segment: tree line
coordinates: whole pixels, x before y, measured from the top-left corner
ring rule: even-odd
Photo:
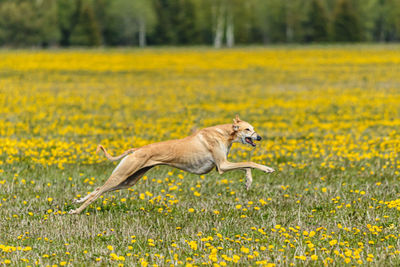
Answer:
[[[237,44],[300,43],[355,42],[394,42],[400,40],[400,0],[0,0],[0,46],[98,46],[195,45],[213,45],[217,47],[227,46],[231,47]]]

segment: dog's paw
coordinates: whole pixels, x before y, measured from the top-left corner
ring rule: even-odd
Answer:
[[[73,214],[78,214],[77,210],[70,210],[68,213],[72,215]]]
[[[85,198],[80,198],[76,199],[73,199],[72,202],[74,204],[78,204],[82,203],[87,199]]]
[[[267,167],[266,166],[265,172],[268,173],[273,173],[275,170],[273,168]]]

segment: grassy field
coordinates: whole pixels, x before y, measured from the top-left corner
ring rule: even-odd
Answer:
[[[307,265],[316,266],[369,265],[373,266],[400,265],[400,130],[400,46],[347,46],[343,47],[294,47],[246,48],[227,50],[195,49],[0,51],[0,265],[27,266],[88,265],[162,266],[175,265],[198,266],[254,265],[273,266]],[[275,174],[265,174],[254,169],[252,189],[245,191],[244,172],[234,171],[220,175],[214,171],[202,177],[167,167],[155,167],[132,189],[105,194],[79,216],[67,214],[73,208],[72,199],[86,195],[109,177],[115,165],[94,152],[100,142],[115,156],[126,149],[158,141],[183,137],[198,128],[231,122],[236,114],[253,125],[263,139],[255,149],[241,145],[233,145],[230,161],[250,160],[276,168]]]

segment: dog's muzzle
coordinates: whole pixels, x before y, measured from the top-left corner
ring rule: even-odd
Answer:
[[[257,135],[256,138],[253,139],[252,137],[246,137],[245,136],[244,141],[254,147],[257,145],[253,142],[253,140],[260,141],[262,139],[261,136]]]

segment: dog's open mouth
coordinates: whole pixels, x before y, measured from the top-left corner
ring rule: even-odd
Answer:
[[[247,143],[254,147],[257,145],[254,143],[250,137],[246,137],[245,140]]]

